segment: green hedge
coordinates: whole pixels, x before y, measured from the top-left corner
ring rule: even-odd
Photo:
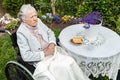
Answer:
[[[51,7],[50,0],[3,0],[3,4],[2,2],[4,8],[5,8],[7,12],[11,14],[12,16],[16,17],[17,13],[18,13],[19,9],[20,8],[22,4],[27,3],[29,3],[33,5],[37,10],[38,11],[42,13],[43,14],[47,13],[51,13],[52,11],[51,12]],[[61,15],[62,16],[66,14],[67,15],[74,15],[76,13],[77,9],[77,4],[80,3],[75,0],[68,0],[70,1],[66,0],[55,0],[55,4],[56,10],[57,15]]]
[[[119,17],[117,16],[120,15],[120,1],[118,0],[85,0],[82,2],[83,3],[79,5],[76,15],[78,17],[82,17],[79,15],[87,15],[85,14],[90,13],[94,11],[98,11],[101,12],[101,13],[103,17],[104,21],[103,25],[110,28],[114,30],[116,30],[117,27],[116,22]]]
[[[26,2],[23,0],[3,0],[3,3],[2,1],[3,6],[8,13],[10,13],[10,15],[14,16],[12,17],[17,17],[17,13],[18,13],[21,6],[22,5]]]

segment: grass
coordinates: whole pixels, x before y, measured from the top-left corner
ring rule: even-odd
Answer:
[[[6,36],[0,37],[0,80],[6,80],[5,74],[4,71],[6,63],[11,60],[15,60],[15,54],[16,56],[13,46],[12,48],[12,44],[9,36],[8,35],[4,35]]]
[[[59,29],[52,28],[53,32],[54,31],[56,38],[58,37],[61,30]]]
[[[12,60],[16,60],[15,59],[16,54],[14,48],[12,47],[12,43],[10,37],[6,34],[5,36],[1,37],[0,38],[0,80],[7,80],[5,76],[4,70],[7,62]],[[109,80],[108,77],[104,76],[106,77],[99,76],[98,78],[94,78],[91,74],[90,79],[93,80]],[[56,37],[58,37],[59,34],[61,30],[53,28],[52,29],[54,32]]]

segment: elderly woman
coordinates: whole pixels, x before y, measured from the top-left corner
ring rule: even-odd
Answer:
[[[30,4],[26,4],[22,6],[19,13],[18,14],[19,19],[22,21],[17,31],[17,42],[20,49],[21,56],[24,61],[27,62],[34,62],[33,64],[35,67],[36,68],[33,74],[33,78],[36,80],[89,80],[83,73],[82,71],[76,63],[73,58],[68,55],[67,54],[64,50],[56,45],[56,42],[54,34],[45,24],[43,24],[41,20],[37,18],[37,12],[34,7],[33,8]]]

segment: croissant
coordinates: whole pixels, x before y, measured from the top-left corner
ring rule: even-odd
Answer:
[[[76,44],[80,44],[84,42],[83,41],[82,37],[74,37],[70,40],[74,43]]]

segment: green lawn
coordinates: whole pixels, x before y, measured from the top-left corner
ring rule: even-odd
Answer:
[[[1,37],[0,38],[0,80],[6,80],[5,74],[4,71],[6,63],[11,60],[15,60],[15,55],[16,55],[13,47],[12,46],[10,38],[8,35],[6,35]]]

